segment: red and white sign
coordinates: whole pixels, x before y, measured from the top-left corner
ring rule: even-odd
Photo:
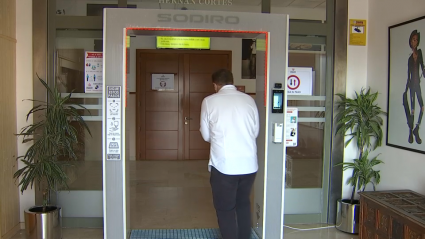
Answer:
[[[290,95],[312,95],[312,87],[313,83],[312,72],[312,68],[302,67],[289,67],[288,69],[287,90],[287,94]]]
[[[85,52],[85,73],[84,77],[85,87],[85,93],[101,93],[103,88],[103,53],[101,52]]]

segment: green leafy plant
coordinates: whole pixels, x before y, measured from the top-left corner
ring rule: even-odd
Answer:
[[[374,191],[376,186],[380,181],[380,172],[373,169],[374,166],[384,162],[376,158],[368,159],[369,152],[374,150],[378,147],[382,145],[383,133],[382,129],[383,121],[381,116],[386,114],[375,102],[378,96],[378,92],[372,93],[368,90],[363,89],[358,93],[354,99],[348,98],[345,95],[337,94],[341,100],[337,102],[337,106],[340,111],[336,116],[337,121],[336,133],[348,136],[348,140],[344,143],[346,148],[354,139],[359,152],[359,157],[351,162],[343,162],[335,166],[343,166],[343,170],[352,169],[353,171],[351,176],[346,183],[352,186],[351,204],[357,191],[364,191],[366,186],[372,182]]]
[[[19,181],[22,194],[29,186],[32,188],[35,182],[40,186],[43,181],[47,185],[43,193],[43,207],[45,208],[47,204],[47,196],[49,191],[54,191],[58,188],[68,188],[67,182],[68,178],[63,168],[68,165],[67,161],[77,159],[76,148],[78,144],[82,144],[78,139],[78,131],[86,129],[91,136],[90,129],[77,109],[69,103],[72,93],[63,98],[57,87],[51,87],[43,80],[37,76],[47,91],[48,97],[48,102],[29,100],[40,104],[33,107],[28,113],[26,119],[35,114],[42,114],[42,119],[23,127],[18,135],[23,137],[22,143],[32,142],[32,144],[23,156],[16,158],[26,165],[15,172],[14,178]],[[80,109],[87,110],[79,104],[73,104],[79,106]]]

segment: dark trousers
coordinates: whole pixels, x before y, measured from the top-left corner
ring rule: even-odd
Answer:
[[[256,173],[243,175],[227,175],[223,174],[213,167],[212,166],[210,180],[213,196],[213,200],[217,215],[218,222],[223,239],[250,239],[251,231],[251,212],[250,195],[252,186],[255,179]]]

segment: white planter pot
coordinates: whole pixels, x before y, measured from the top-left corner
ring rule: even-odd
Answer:
[[[354,200],[353,204],[351,204],[349,199],[341,200],[341,199],[337,201],[337,216],[336,223],[335,227],[339,230],[348,233],[354,234],[358,234],[359,232],[359,227],[360,209],[360,205],[358,200]]]
[[[36,206],[25,210],[25,222],[26,238],[31,239],[62,239],[62,215],[60,207],[52,206],[47,206],[45,213],[42,206]]]

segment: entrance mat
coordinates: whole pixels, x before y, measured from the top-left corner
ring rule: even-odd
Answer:
[[[132,230],[131,233],[130,239],[222,239],[220,234],[219,229],[145,229],[143,230]],[[252,231],[251,239],[260,239],[255,233],[253,229]]]

